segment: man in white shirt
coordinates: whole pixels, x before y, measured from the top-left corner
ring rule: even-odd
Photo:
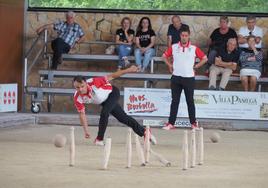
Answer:
[[[238,40],[239,46],[242,50],[246,48],[248,48],[247,37],[250,36],[255,36],[255,40],[256,44],[255,47],[261,50],[262,46],[263,31],[260,27],[256,26],[256,17],[252,16],[248,16],[246,19],[247,26],[244,26],[239,29],[238,36]]]
[[[193,128],[198,128],[198,123],[196,117],[194,99],[195,77],[195,69],[197,69],[204,65],[207,61],[207,57],[201,49],[196,46],[191,44],[190,39],[190,32],[189,27],[185,27],[181,29],[180,37],[180,41],[174,44],[167,49],[162,56],[169,70],[172,75],[171,80],[171,95],[172,99],[170,109],[170,114],[168,122],[163,128],[165,130],[170,130],[175,128],[174,126],[176,119],[181,95],[183,89],[184,91],[187,105],[188,109],[188,113],[192,129]],[[195,59],[197,56],[201,61],[195,65]],[[170,60],[173,59],[173,61]]]
[[[88,122],[86,116],[85,108],[85,104],[98,104],[102,106],[102,109],[100,113],[99,126],[98,135],[94,141],[95,145],[104,146],[104,136],[108,123],[109,115],[112,114],[120,122],[132,128],[135,133],[140,136],[146,136],[146,129],[142,126],[133,118],[125,113],[124,111],[118,103],[120,97],[120,93],[119,89],[111,84],[110,81],[123,75],[127,73],[137,72],[138,68],[136,66],[132,66],[126,69],[120,70],[106,76],[98,77],[91,78],[87,80],[81,76],[75,76],[73,84],[76,90],[74,97],[74,103],[79,115],[80,122],[83,127],[84,131],[85,138],[91,138],[88,129]],[[156,144],[156,140],[154,136],[150,133],[150,140],[152,144]]]

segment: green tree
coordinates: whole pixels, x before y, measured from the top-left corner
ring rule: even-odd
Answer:
[[[29,7],[44,7],[67,8],[83,8],[106,9],[120,9],[143,10],[152,10],[189,11],[199,11],[230,12],[245,12],[268,13],[268,1],[266,0],[212,0],[142,0],[144,1],[138,0],[29,0]]]

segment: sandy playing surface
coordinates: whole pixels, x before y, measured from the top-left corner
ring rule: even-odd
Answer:
[[[171,131],[166,131],[158,129],[152,129],[158,140],[158,145],[152,146],[155,151],[162,154],[172,163],[172,167],[165,167],[152,157],[149,165],[145,167],[141,167],[138,160],[133,139],[133,160],[131,169],[125,168],[126,164],[126,148],[125,144],[126,140],[127,128],[123,127],[108,127],[106,135],[112,137],[112,147],[109,165],[109,169],[105,171],[100,169],[103,152],[103,147],[94,146],[92,142],[96,135],[97,127],[90,127],[92,138],[88,140],[83,139],[82,127],[75,127],[76,145],[76,163],[74,167],[69,167],[69,139],[65,148],[57,148],[52,144],[52,140],[55,135],[59,133],[69,137],[69,126],[49,125],[37,125],[17,128],[0,128],[0,188],[37,188],[70,187],[119,188],[139,187],[154,188],[163,187],[168,188],[179,187],[218,188],[222,187],[227,188],[263,188],[268,187],[268,132],[256,132],[238,131],[234,132],[224,131],[219,131],[222,140],[218,143],[211,143],[208,136],[216,130],[204,130],[205,152],[205,164],[185,171],[181,170],[181,149],[183,129],[178,129]]]

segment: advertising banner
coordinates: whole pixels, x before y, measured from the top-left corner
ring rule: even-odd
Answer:
[[[0,112],[12,112],[17,111],[18,93],[17,84],[0,84]]]
[[[268,93],[262,92],[245,92],[223,91],[199,90],[195,90],[194,97],[196,108],[196,114],[197,118],[233,119],[258,120],[268,120]],[[169,116],[171,100],[171,89],[160,89],[138,88],[125,88],[124,93],[124,109],[126,113],[130,115],[145,116],[152,116],[167,117]],[[182,92],[179,106],[178,117],[188,117],[188,113],[187,106],[184,93]]]

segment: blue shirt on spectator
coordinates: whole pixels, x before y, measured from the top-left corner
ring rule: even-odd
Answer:
[[[70,24],[64,21],[61,21],[54,24],[54,30],[56,30],[58,34],[58,37],[63,39],[65,43],[69,44],[71,48],[74,45],[77,39],[77,38],[81,38],[84,34],[84,33],[80,25],[76,23]]]

